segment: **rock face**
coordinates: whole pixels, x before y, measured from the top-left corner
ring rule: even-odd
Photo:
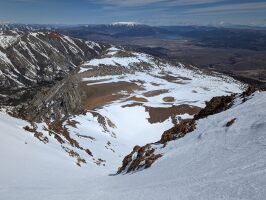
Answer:
[[[192,132],[194,129],[195,131],[196,125],[195,120],[191,119],[184,119],[186,120],[182,120],[179,124],[168,130],[163,133],[160,141],[158,141],[162,144],[166,145],[166,143],[172,140],[174,140],[178,138],[184,137],[187,133]]]
[[[59,82],[54,86],[50,89],[44,89],[39,92],[33,99],[26,104],[21,107],[19,112],[22,117],[30,121],[39,122],[44,121],[48,122],[54,120],[60,120],[66,116],[83,113],[82,107],[85,96],[86,97],[84,93],[79,86],[77,81],[75,77],[67,76],[65,79]]]
[[[162,156],[161,154],[154,154],[155,149],[151,148],[151,144],[148,144],[142,147],[136,146],[135,146],[132,152],[123,159],[122,163],[124,163],[121,165],[123,166],[118,169],[118,173],[120,173],[124,171],[125,169],[127,172],[131,172],[137,170],[141,168],[149,168],[153,163],[156,160]]]
[[[44,82],[49,82],[60,79],[66,75],[70,71],[83,62],[96,56],[103,51],[106,47],[105,45],[101,45],[96,43],[68,37],[54,32],[49,32],[25,33],[14,31],[0,31],[0,89],[10,89],[27,88],[36,86]]]
[[[207,117],[207,116],[211,115],[224,111],[228,109],[232,106],[233,100],[235,95],[229,95],[231,96],[226,96],[216,97],[212,98],[209,102],[206,102],[206,107],[200,111],[197,115],[195,115],[194,119],[196,120]]]

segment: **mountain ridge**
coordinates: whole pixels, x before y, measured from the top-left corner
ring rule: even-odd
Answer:
[[[110,45],[96,43],[73,38],[53,32],[28,32],[26,33],[14,31],[1,31],[0,34],[0,87],[2,91],[1,99],[13,94],[6,94],[6,92],[13,90],[21,91],[28,88],[37,88],[43,85],[47,85],[61,79],[80,64],[87,60],[97,56],[102,51]],[[10,101],[5,99],[0,101],[4,103]],[[20,91],[15,95],[20,96]]]

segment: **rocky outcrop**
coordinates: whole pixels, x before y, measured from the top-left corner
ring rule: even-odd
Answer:
[[[225,126],[228,127],[232,126],[235,122],[237,118],[233,118],[233,119],[227,122]]]
[[[241,96],[243,100],[243,102],[247,101],[247,98],[257,90],[259,90],[257,88],[253,87],[249,87],[246,91],[241,94]]]
[[[162,156],[161,154],[154,154],[155,150],[156,149],[151,148],[151,144],[148,144],[142,147],[136,146],[134,147],[132,152],[123,159],[122,163],[122,167],[119,168],[117,173],[122,173],[120,172],[126,171],[127,173],[133,171],[143,168],[149,168],[153,163],[156,160]]]
[[[197,115],[194,116],[194,120],[196,120],[207,117],[207,116],[211,115],[224,111],[228,109],[232,106],[235,95],[233,94],[229,96],[224,96],[216,97],[212,98],[209,102],[206,102],[206,107],[200,111]]]
[[[229,96],[224,96],[214,97],[208,102],[206,102],[206,106],[200,112],[194,116],[194,120],[196,120],[201,119],[214,114],[219,113],[228,109],[233,105],[233,102],[236,97],[236,94],[233,94]],[[242,100],[242,102],[245,102],[251,94],[252,95],[255,91],[259,90],[257,88],[253,87],[248,87],[240,96],[240,97]]]
[[[155,143],[151,143],[144,146],[143,147],[137,146],[134,147],[132,152],[124,158],[122,162],[122,166],[118,169],[117,174],[125,172],[127,173],[138,170],[143,168],[145,169],[150,167],[156,160],[162,156],[162,154],[157,153],[156,155],[155,151],[155,147],[152,146],[155,145],[162,144],[164,148],[168,142],[175,139],[183,137],[188,133],[193,131],[196,127],[195,120],[189,119],[180,122],[179,124],[168,130],[163,133],[160,140],[159,141]]]
[[[184,120],[183,120],[178,124],[172,128],[164,132],[161,137],[160,143],[166,145],[168,141],[174,140],[178,138],[184,137],[187,133],[191,132],[196,129],[196,124],[194,119],[186,119]]]

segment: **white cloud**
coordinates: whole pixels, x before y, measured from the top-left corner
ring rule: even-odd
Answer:
[[[162,2],[162,0],[105,0],[104,3],[112,5],[121,6],[140,6],[153,3]]]

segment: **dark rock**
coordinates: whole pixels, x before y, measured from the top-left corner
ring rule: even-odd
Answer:
[[[206,107],[200,111],[197,115],[194,116],[194,120],[196,120],[204,118],[209,116],[226,110],[230,108],[232,105],[235,96],[234,94],[230,96],[224,96],[214,97],[208,102],[206,102]]]
[[[226,127],[229,127],[235,122],[236,118],[235,118],[231,120],[226,123]]]

